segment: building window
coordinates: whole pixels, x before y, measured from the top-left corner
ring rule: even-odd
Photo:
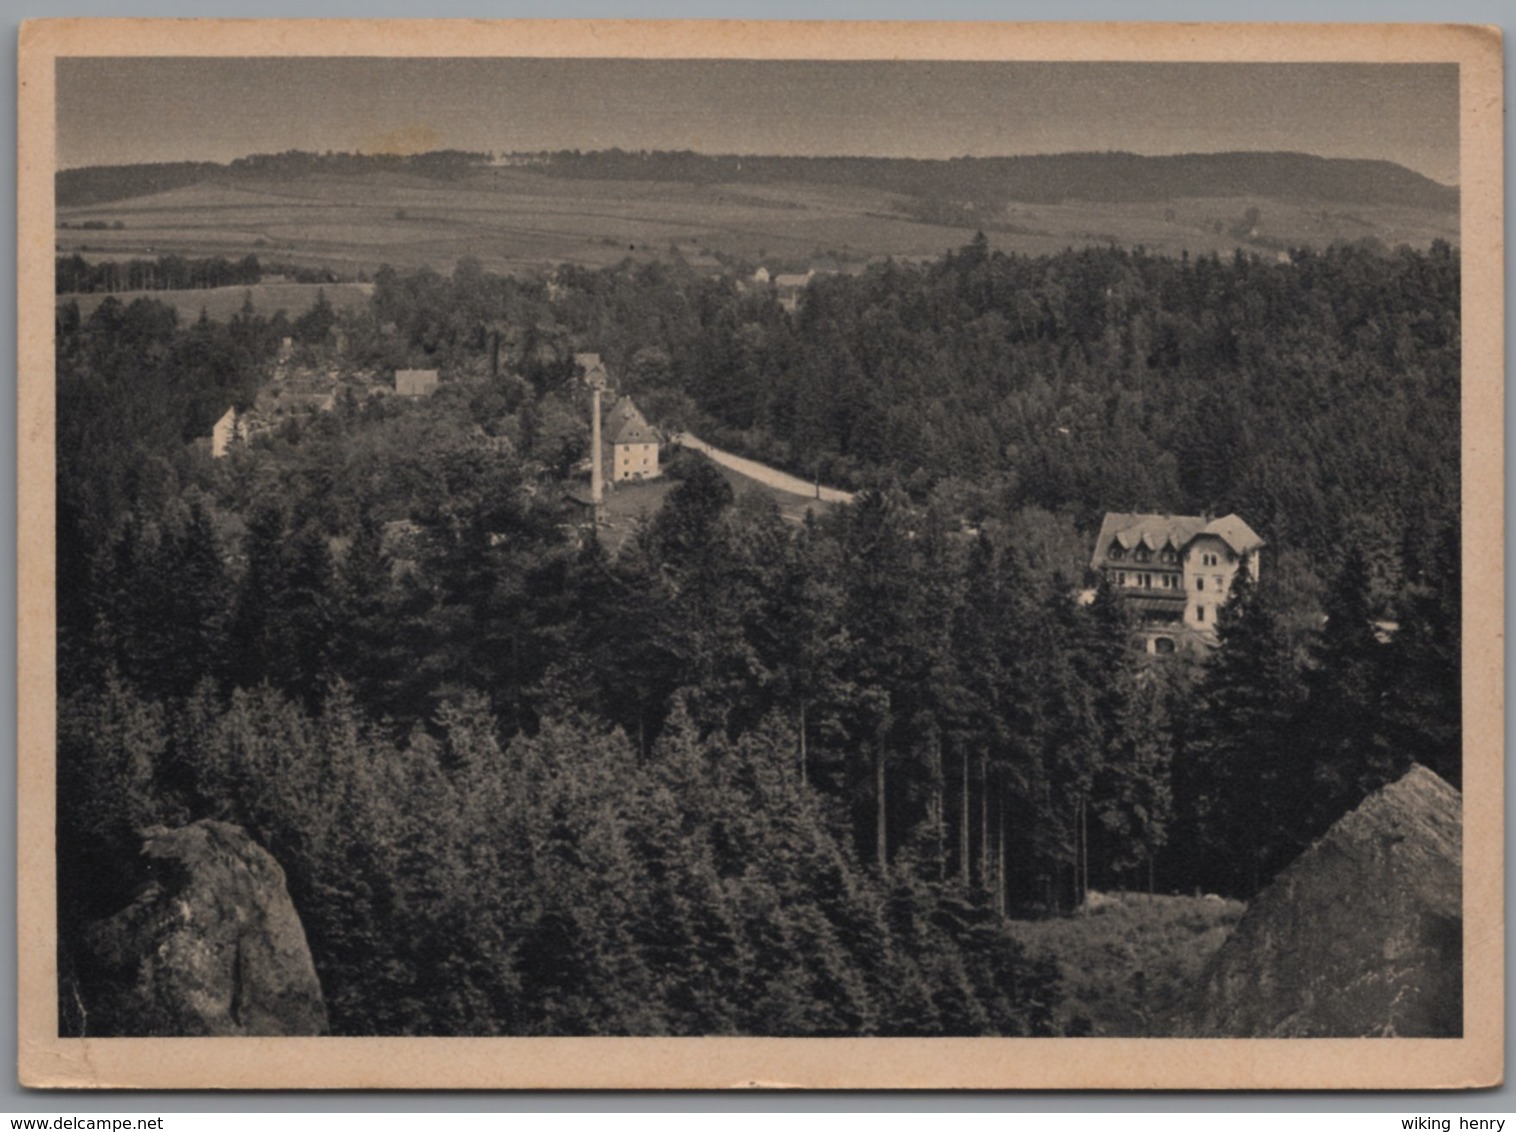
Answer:
[[[1145,573],[1142,577],[1142,582],[1143,588],[1151,588],[1151,575]]]
[[[1154,652],[1161,655],[1173,654],[1175,651],[1175,643],[1171,638],[1163,637],[1159,637],[1154,640]]]
[[[1196,606],[1196,616],[1197,622],[1205,622],[1205,617],[1206,607],[1202,605]]]
[[[1123,549],[1117,544],[1113,544],[1109,552],[1109,556],[1111,560],[1118,561],[1122,559],[1124,555]]]
[[[1223,579],[1219,576],[1215,576],[1213,580],[1216,592],[1224,592]]]
[[[1205,588],[1205,581],[1204,577],[1197,576],[1196,580],[1197,586],[1197,591],[1203,592]]]
[[[1118,571],[1116,575],[1117,584],[1121,586],[1126,586],[1126,576],[1125,572]]]

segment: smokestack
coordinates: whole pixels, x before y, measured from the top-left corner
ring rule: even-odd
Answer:
[[[597,384],[592,390],[592,473],[591,494],[595,520],[598,524],[603,497],[603,480],[601,430],[601,391]]]

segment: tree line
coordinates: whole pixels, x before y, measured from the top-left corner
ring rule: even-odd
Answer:
[[[197,258],[168,255],[145,259],[86,261],[79,253],[56,260],[56,293],[61,294],[111,293],[135,291],[203,289],[217,287],[254,285],[261,281],[264,271],[256,255],[249,255],[235,261],[222,257]]]
[[[711,155],[687,151],[560,151],[544,154],[533,168],[548,175],[609,180],[657,180],[734,185],[775,182],[858,186],[902,194],[914,201],[974,202],[978,215],[989,216],[1009,202],[1058,203],[1069,201],[1172,201],[1177,199],[1265,197],[1400,205],[1447,210],[1457,209],[1459,191],[1392,162],[1336,159],[1289,152],[1238,152],[1150,156],[1117,151],[1008,156],[960,157],[945,160],[848,156]]]

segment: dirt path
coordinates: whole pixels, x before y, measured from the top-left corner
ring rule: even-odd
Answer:
[[[713,447],[687,431],[671,436],[671,442],[702,452],[714,461],[754,480],[781,491],[833,503],[852,503],[855,493],[816,484],[770,467],[757,461],[738,456]]]

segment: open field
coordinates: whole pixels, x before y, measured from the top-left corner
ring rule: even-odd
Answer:
[[[1175,1011],[1185,994],[1198,984],[1206,963],[1225,941],[1246,909],[1242,902],[1213,898],[1095,893],[1083,914],[1038,921],[1011,921],[1014,934],[1031,953],[1055,958],[1063,976],[1064,1001],[1059,1008],[1059,1024],[1085,1030],[1094,1036],[1162,1036],[1172,1031]]]
[[[524,272],[565,261],[593,268],[633,258],[683,257],[694,265],[715,269],[717,252],[748,258],[839,266],[881,257],[928,258],[966,243],[981,224],[995,248],[1038,255],[1073,246],[1122,244],[1165,254],[1223,252],[1242,246],[1267,254],[1279,248],[1373,237],[1391,246],[1458,239],[1458,213],[1416,207],[1286,202],[1263,198],[1192,198],[1134,203],[1015,204],[964,225],[927,223],[910,216],[911,200],[901,194],[860,187],[817,184],[736,185],[570,179],[528,169],[498,168],[446,183],[407,174],[313,176],[298,180],[195,185],[130,200],[59,209],[58,251],[93,259],[164,255],[240,257],[252,253],[273,260],[329,269],[348,278],[380,267],[449,269],[461,256],[476,256],[490,270]],[[1233,234],[1250,206],[1259,209],[1257,224],[1240,239]],[[89,220],[123,224],[120,230],[81,230],[77,225]]]
[[[362,306],[372,293],[372,285],[363,283],[313,284],[289,283],[261,283],[255,285],[197,289],[139,291],[58,295],[58,303],[78,302],[81,315],[87,318],[106,298],[114,298],[125,305],[139,298],[149,298],[175,307],[181,322],[197,319],[203,309],[213,321],[227,321],[240,310],[245,300],[251,297],[255,310],[266,317],[282,309],[293,319],[314,306],[318,292],[324,292],[327,301],[336,309],[343,310]]]
[[[651,518],[661,508],[666,497],[678,484],[678,480],[665,476],[654,480],[638,482],[624,482],[605,493],[601,539],[606,549],[614,554],[630,538],[643,518]],[[814,511],[819,517],[836,504],[800,496],[770,487],[729,468],[716,465],[732,487],[738,500],[749,494],[755,494],[773,501],[787,521],[801,523],[807,511]]]

